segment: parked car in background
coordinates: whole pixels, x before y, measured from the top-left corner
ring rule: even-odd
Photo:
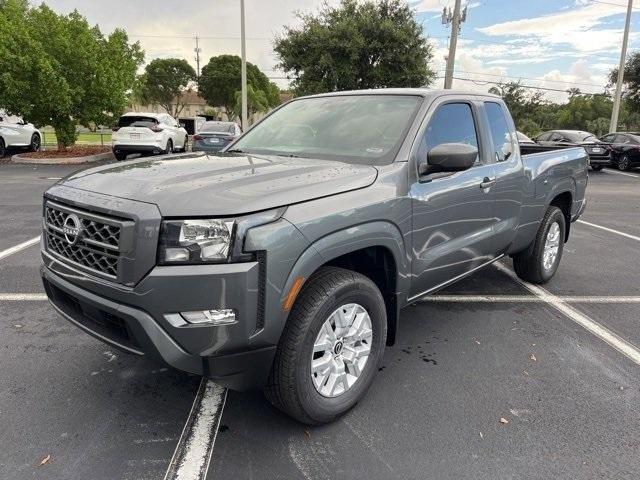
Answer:
[[[112,139],[112,150],[117,160],[123,160],[130,154],[167,154],[177,151],[186,151],[188,143],[188,133],[174,118],[167,114],[129,112],[120,117],[118,124],[113,130]]]
[[[535,143],[532,139],[523,133],[519,131],[516,131],[516,136],[519,143],[521,145],[525,144],[526,145],[534,145]]]
[[[582,147],[522,156],[515,139],[515,126],[502,99],[487,94],[419,89],[377,89],[298,98],[278,108],[238,139],[223,155],[179,155],[170,161],[140,160],[132,170],[104,165],[66,177],[45,192],[41,273],[47,295],[57,311],[75,325],[117,349],[158,359],[179,369],[213,378],[218,384],[238,390],[262,387],[275,406],[304,423],[317,424],[332,421],[355,405],[373,381],[387,345],[392,345],[401,326],[399,310],[509,255],[518,276],[533,283],[546,283],[556,274],[571,227],[585,210],[588,156]]]
[[[601,137],[601,141],[609,145],[611,152],[611,161],[612,165],[616,166],[619,170],[624,171],[636,166],[640,166],[640,133],[636,132],[616,132]]]
[[[231,122],[211,121],[207,121],[193,137],[192,147],[192,151],[216,152],[227,146],[240,136],[242,132],[240,127],[237,123]]]
[[[594,171],[599,171],[611,164],[611,154],[609,146],[601,141],[593,134],[585,131],[571,130],[553,130],[542,133],[535,138],[535,142],[544,147],[571,147],[580,146],[584,147],[589,156],[589,164]]]
[[[8,148],[25,148],[31,151],[38,151],[41,147],[41,133],[37,130],[33,124],[26,122],[23,118],[16,116],[10,116],[0,109],[0,158],[4,157]]]

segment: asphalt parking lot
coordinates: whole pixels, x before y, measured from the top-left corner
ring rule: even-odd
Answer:
[[[640,327],[640,171],[590,173],[587,211],[581,222],[574,224],[558,274],[542,291],[529,288],[509,275],[510,262],[491,267],[403,311],[397,344],[387,350],[377,378],[365,399],[334,425],[312,428],[296,423],[273,409],[260,393],[229,393],[216,409],[221,416],[213,450],[202,450],[208,479],[355,479],[494,479],[499,478],[640,479]],[[39,236],[42,192],[53,182],[78,168],[1,164],[0,169],[0,472],[7,479],[163,479],[192,478],[169,467],[173,457],[194,452],[184,442],[185,425],[206,406],[207,398],[192,410],[201,380],[110,349],[59,318],[44,299],[38,272],[39,259],[37,242],[16,251],[12,248]]]

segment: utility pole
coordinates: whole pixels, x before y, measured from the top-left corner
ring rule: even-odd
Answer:
[[[196,60],[197,70],[196,68],[197,73],[197,77],[199,80],[200,74],[200,56],[201,50],[199,47],[199,38],[197,35],[195,38],[196,45],[196,49],[195,47],[194,52],[196,53],[195,62]]]
[[[246,48],[245,25],[245,11],[244,0],[241,0],[241,101],[242,105],[241,108],[242,128],[245,132],[248,127],[248,116],[247,93],[247,82],[246,59]]]
[[[449,47],[449,52],[447,58],[444,86],[445,89],[451,89],[452,85],[456,52],[458,35],[459,35],[460,26],[466,19],[467,9],[466,5],[461,14],[461,0],[455,0],[454,10],[452,13],[450,8],[444,8],[442,16],[442,23],[446,25],[451,24],[452,28]]]
[[[609,133],[617,132],[617,128],[623,82],[626,59],[630,22],[633,5],[633,0],[628,0],[628,4],[626,16],[622,47],[618,71],[614,101],[610,125]]]

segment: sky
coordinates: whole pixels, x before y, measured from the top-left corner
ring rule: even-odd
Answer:
[[[606,85],[608,72],[618,65],[627,0],[461,0],[468,8],[467,20],[462,26],[456,57],[455,76],[465,80],[454,80],[454,88],[487,91],[493,84],[488,82],[520,80],[522,84],[561,91],[544,91],[548,99],[561,102],[566,100],[565,89],[575,87],[584,92],[601,93]],[[146,53],[146,60],[173,57],[185,58],[195,66],[195,35],[200,37],[202,66],[215,54],[240,54],[240,2],[236,0],[113,0],[106,1],[65,0],[46,0],[47,4],[57,12],[66,13],[76,9],[107,33],[118,27],[125,28],[132,41],[139,41]],[[312,13],[317,12],[323,0],[245,0],[247,41],[247,60],[259,66],[280,87],[286,87],[288,83],[283,72],[276,70],[277,59],[272,50],[273,37],[282,33],[285,25],[297,25],[296,12]],[[453,0],[406,0],[414,12],[416,20],[423,25],[425,39],[433,45],[434,56],[431,66],[443,77],[450,29],[440,22],[443,6],[453,6]],[[629,51],[640,49],[640,1],[631,18]],[[443,81],[440,77],[433,86],[441,88]],[[337,4],[340,0],[326,0],[331,4]]]

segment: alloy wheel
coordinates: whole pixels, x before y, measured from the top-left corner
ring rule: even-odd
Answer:
[[[558,255],[560,244],[560,225],[555,221],[550,227],[547,233],[543,253],[543,266],[546,271],[551,270],[555,263]]]
[[[353,387],[362,374],[371,352],[372,338],[372,323],[369,314],[361,305],[353,303],[343,305],[334,311],[323,324],[314,342],[311,364],[311,374],[314,387],[322,396],[332,398],[341,395]]]

